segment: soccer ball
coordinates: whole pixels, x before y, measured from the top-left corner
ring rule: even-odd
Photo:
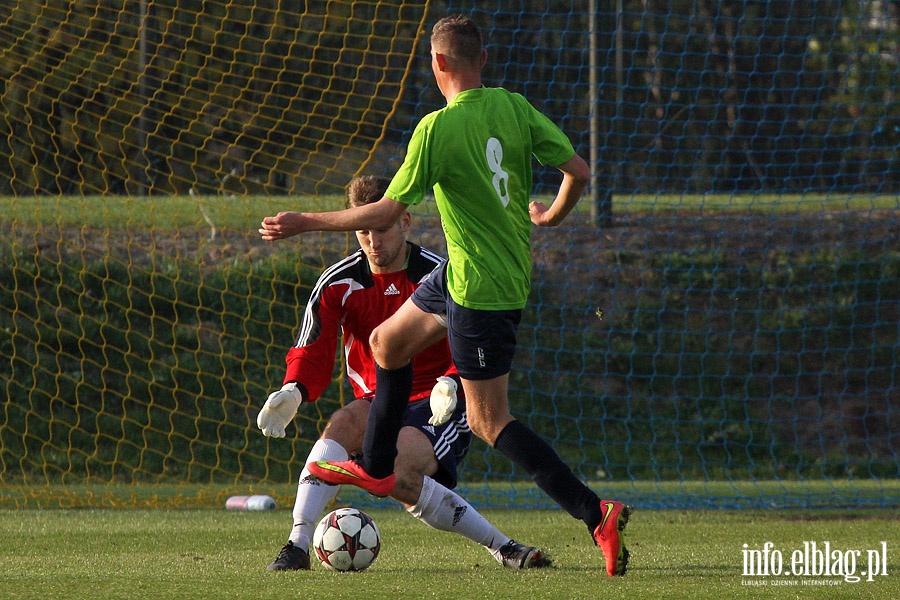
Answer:
[[[380,533],[374,521],[368,515],[357,509],[348,507],[335,510],[326,515],[317,525],[313,538],[313,548],[318,559],[326,568],[336,571],[361,571],[369,567],[377,558],[381,544]]]

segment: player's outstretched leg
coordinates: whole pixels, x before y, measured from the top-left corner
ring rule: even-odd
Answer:
[[[607,572],[609,576],[620,576],[625,574],[629,557],[629,553],[624,543],[624,530],[633,509],[620,502],[609,500],[601,500],[600,505],[602,520],[593,532],[594,541],[602,550],[606,563]]]
[[[629,553],[624,544],[623,529],[627,523],[632,509],[617,501],[602,500],[575,475],[554,450],[531,429],[517,420],[513,420],[499,433],[494,442],[493,446],[530,474],[537,485],[573,517],[584,521],[595,542],[603,551],[609,576],[622,575],[626,571]]]
[[[310,558],[309,554],[298,546],[296,546],[289,540],[281,550],[275,560],[266,567],[266,571],[283,571],[310,570]]]
[[[375,478],[370,475],[356,462],[352,460],[344,461],[319,461],[307,464],[308,469],[312,475],[327,483],[335,485],[343,485],[347,484],[359,487],[375,496],[382,497],[389,496],[394,489],[396,477],[393,473],[383,478]]]

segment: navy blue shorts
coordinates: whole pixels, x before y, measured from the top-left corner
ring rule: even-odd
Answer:
[[[417,428],[428,437],[432,444],[439,466],[438,470],[433,479],[450,489],[456,487],[458,480],[458,466],[467,453],[472,440],[472,433],[466,419],[464,397],[459,394],[457,407],[450,419],[445,424],[438,426],[432,426],[428,422],[432,415],[429,398],[409,403],[403,418],[403,426],[411,426]]]
[[[426,313],[444,316],[447,324],[449,344],[453,360],[461,377],[470,380],[486,380],[510,373],[516,347],[516,335],[522,313],[520,309],[499,311],[475,310],[463,307],[456,303],[449,294],[446,275],[446,262],[442,262],[416,290],[411,298],[414,304]]]

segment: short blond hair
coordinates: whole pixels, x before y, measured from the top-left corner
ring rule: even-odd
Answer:
[[[346,189],[346,199],[348,206],[355,207],[361,206],[379,201],[384,195],[390,182],[387,178],[369,175],[355,177],[350,181]]]

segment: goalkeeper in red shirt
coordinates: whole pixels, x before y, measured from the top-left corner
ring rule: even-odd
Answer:
[[[322,460],[344,460],[362,450],[371,400],[374,396],[376,371],[369,338],[373,329],[393,314],[443,260],[440,256],[407,241],[411,215],[407,213],[385,230],[364,230],[355,232],[361,249],[324,270],[312,291],[295,345],[287,353],[283,388],[271,394],[256,419],[265,436],[282,437],[301,404],[315,401],[331,382],[338,338],[342,336],[347,374],[356,399],[334,413],[307,458],[307,464]],[[517,569],[549,566],[550,561],[539,549],[514,542],[490,523],[452,489],[457,485],[457,466],[468,450],[472,437],[466,418],[464,397],[456,398],[458,380],[446,339],[437,342],[414,357],[415,376],[397,445],[396,484],[390,496],[403,504],[409,513],[436,529],[458,533],[487,548],[501,565]],[[322,512],[340,488],[315,479],[305,467],[300,476],[289,539],[267,571],[310,569],[309,549],[311,537]],[[381,199],[390,181],[386,179],[366,176],[352,179],[346,191],[349,206],[361,206]]]

